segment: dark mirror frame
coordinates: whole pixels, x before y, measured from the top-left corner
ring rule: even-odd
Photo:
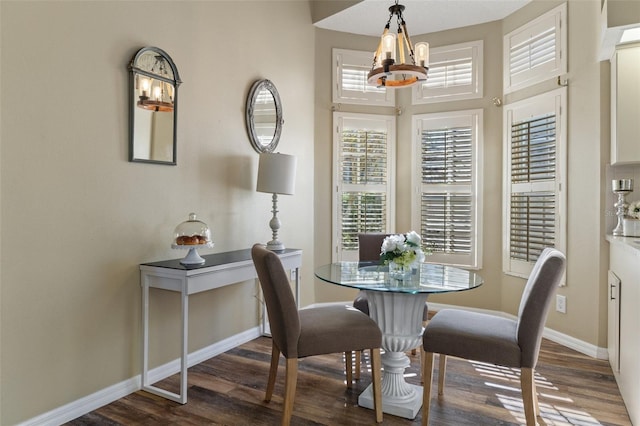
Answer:
[[[251,144],[258,153],[264,153],[273,152],[278,145],[284,123],[283,116],[282,106],[278,91],[273,83],[267,79],[262,79],[254,82],[249,92],[247,99],[245,113],[245,119],[248,133]],[[276,113],[275,131],[272,139],[270,143],[266,145],[262,145],[259,140],[255,125],[254,116],[256,102],[259,94],[264,89],[268,90],[273,97],[275,105]]]
[[[151,163],[169,165],[177,165],[177,123],[178,101],[178,88],[181,83],[177,68],[171,57],[166,52],[159,48],[148,46],[140,49],[132,58],[128,66],[130,72],[129,79],[129,161],[136,162]],[[136,75],[141,75],[163,81],[172,84],[174,89],[173,98],[173,121],[172,138],[173,142],[172,146],[173,154],[171,161],[135,158],[134,154],[135,140],[135,110],[137,102],[136,91]],[[157,55],[161,56],[171,68],[173,75],[173,79],[165,78],[158,74],[149,72],[137,66],[139,58],[144,54],[149,52],[153,52]]]

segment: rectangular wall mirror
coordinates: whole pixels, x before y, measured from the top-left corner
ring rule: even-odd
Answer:
[[[173,165],[177,164],[176,157],[177,90],[180,83],[177,68],[167,53],[157,47],[146,47],[139,50],[132,59],[129,66],[130,74],[129,94],[130,126],[129,160],[133,162],[144,162]]]

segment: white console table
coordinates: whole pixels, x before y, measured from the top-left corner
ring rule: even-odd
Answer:
[[[251,256],[251,249],[240,250],[202,256],[205,260],[205,264],[195,265],[182,265],[179,259],[141,264],[143,341],[142,389],[152,393],[183,404],[187,403],[187,380],[188,330],[188,303],[190,295],[244,281],[258,278]],[[179,292],[181,296],[181,352],[180,359],[181,371],[180,394],[173,393],[155,386],[148,380],[149,336],[149,288]],[[295,287],[296,303],[299,303],[299,270],[302,260],[302,249],[287,249],[277,253],[286,269],[295,271]],[[263,319],[263,328],[266,323]]]

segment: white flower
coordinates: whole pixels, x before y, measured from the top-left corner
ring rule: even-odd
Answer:
[[[421,242],[421,238],[419,234],[414,231],[404,234],[390,235],[384,239],[381,248],[381,260],[385,265],[391,262],[405,266],[414,265],[424,262],[425,258],[425,254],[420,246]]]
[[[417,245],[415,246],[420,246],[421,242],[421,238],[419,234],[418,233],[414,231],[410,231],[410,232],[406,234],[406,241],[410,243]]]
[[[395,251],[400,251],[400,252],[404,251],[404,235],[392,235],[385,238],[382,245],[382,253],[387,253]]]

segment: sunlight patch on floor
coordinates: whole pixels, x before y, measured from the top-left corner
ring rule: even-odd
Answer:
[[[601,426],[601,423],[587,412],[570,406],[574,401],[562,395],[555,395],[551,392],[560,390],[553,383],[536,372],[534,378],[539,401],[541,425],[552,426],[578,425],[583,426]],[[525,424],[524,409],[521,395],[520,380],[520,370],[516,368],[511,368],[475,361],[468,361],[485,380],[485,385],[496,389],[496,396],[504,408],[520,423]]]

